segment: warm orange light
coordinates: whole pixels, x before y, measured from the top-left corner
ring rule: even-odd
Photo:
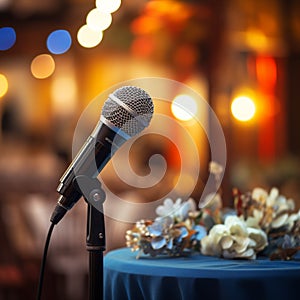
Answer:
[[[8,89],[8,82],[6,76],[2,74],[0,74],[0,97],[2,97],[7,93]]]
[[[133,33],[138,35],[149,34],[156,32],[162,27],[161,24],[161,22],[157,19],[153,17],[149,16],[141,16],[134,20],[131,25],[131,29]]]
[[[252,48],[261,51],[261,50],[265,50],[268,46],[268,40],[264,33],[260,30],[255,28],[250,28],[246,33],[246,43]]]
[[[185,20],[190,17],[190,10],[189,10],[187,5],[183,3],[176,1],[172,1],[168,0],[164,1],[155,0],[153,1],[149,1],[146,5],[146,13],[155,17],[168,16],[172,17],[172,19],[181,20]]]
[[[178,65],[184,67],[191,67],[195,65],[197,59],[198,53],[196,48],[188,44],[183,44],[182,46],[178,47],[174,54],[174,62]]]
[[[51,91],[53,110],[56,115],[70,115],[75,112],[76,107],[77,91],[76,83],[73,77],[69,76],[56,76],[52,82]],[[68,91],[66,94],[66,90]]]
[[[171,105],[171,110],[174,116],[178,119],[184,121],[188,121],[194,118],[196,114],[198,109],[196,101],[191,96],[183,94],[182,94],[175,97]]]
[[[137,56],[144,57],[149,57],[153,52],[155,46],[153,41],[150,37],[146,37],[140,36],[142,37],[138,37],[132,42],[131,49],[132,53]]]
[[[31,67],[31,71],[33,76],[39,79],[43,79],[48,77],[52,75],[55,69],[55,62],[51,55],[47,54],[42,54],[37,56],[32,60]]]
[[[277,78],[277,67],[274,58],[270,57],[257,57],[256,62],[256,69],[257,79],[260,84],[271,88],[275,86]]]
[[[253,100],[250,98],[246,96],[237,96],[232,102],[231,107],[231,111],[234,117],[238,120],[244,122],[249,121],[254,117],[256,110],[255,104]]]

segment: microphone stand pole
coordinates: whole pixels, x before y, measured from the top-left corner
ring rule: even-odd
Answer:
[[[105,251],[105,240],[104,217],[103,213],[94,208],[92,205],[88,204],[87,234],[86,248],[89,253],[89,286],[88,300],[99,300],[103,299],[104,290],[103,289],[103,251]]]
[[[100,300],[104,299],[103,278],[103,253],[105,250],[105,226],[103,210],[103,203],[106,197],[105,192],[101,189],[101,184],[97,178],[91,178],[84,176],[78,176],[76,179],[77,187],[82,190],[84,198],[88,204],[87,217],[87,225],[86,248],[89,253],[89,267],[88,300]]]

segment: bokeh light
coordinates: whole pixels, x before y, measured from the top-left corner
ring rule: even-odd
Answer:
[[[121,0],[96,0],[96,7],[101,11],[109,13],[112,13],[116,11],[120,8],[121,4]]]
[[[33,59],[31,63],[31,70],[32,74],[35,78],[42,79],[46,78],[52,75],[55,69],[55,64],[54,60],[51,55],[47,54],[40,54]]]
[[[151,16],[146,15],[148,16],[141,16],[135,19],[131,24],[131,29],[134,34],[139,35],[148,35],[157,32],[162,29],[164,25],[162,20],[150,15]]]
[[[256,59],[256,73],[258,82],[262,85],[269,88],[273,88],[276,84],[277,78],[277,68],[275,60],[273,57],[258,56]]]
[[[249,28],[246,33],[246,43],[252,48],[258,51],[262,51],[268,48],[268,40],[265,34],[262,30],[255,28]]]
[[[78,30],[77,37],[78,41],[80,45],[86,48],[91,48],[97,46],[101,41],[103,37],[103,32],[100,32],[92,30],[88,25],[84,25]]]
[[[65,30],[59,29],[61,30],[56,30],[49,34],[49,35],[47,39],[47,47],[50,52],[54,54],[62,54],[69,50],[70,46],[71,48],[72,41],[70,33],[66,30]]]
[[[92,30],[97,31],[102,31],[106,29],[111,25],[112,21],[112,17],[110,13],[100,11],[97,9],[92,9],[88,14],[86,19],[86,23]]]
[[[79,44],[83,47],[87,48],[91,48],[95,47],[100,44],[103,38],[103,31],[107,29],[111,25],[112,21],[112,13],[116,11],[121,5],[121,0],[97,0],[95,3],[96,7],[88,12],[86,19],[86,24],[80,27],[77,33],[77,40]]]
[[[0,50],[4,51],[9,49],[15,44],[16,40],[16,34],[15,30],[11,27],[4,27],[0,28]]]
[[[53,110],[56,115],[64,116],[65,115],[70,115],[74,113],[76,108],[77,90],[76,82],[72,76],[56,76],[52,82],[51,91]],[[68,91],[66,94],[66,90]]]
[[[173,101],[171,106],[171,110],[174,116],[178,119],[183,121],[187,121],[190,120],[196,115],[197,111],[197,104],[193,97],[183,94],[175,97]]]
[[[141,57],[150,57],[153,52],[155,47],[155,43],[153,39],[154,38],[141,36],[134,39],[131,45],[131,50],[133,54],[133,55]]]
[[[0,97],[2,97],[7,93],[8,89],[8,81],[5,75],[1,74],[0,75]]]
[[[244,122],[251,120],[254,116],[256,111],[256,107],[254,101],[250,98],[246,96],[237,96],[232,102],[231,107],[231,111],[234,117],[238,120]]]

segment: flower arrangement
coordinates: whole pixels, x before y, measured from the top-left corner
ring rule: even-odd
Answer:
[[[206,206],[197,209],[196,203],[191,197],[185,201],[181,199],[174,200],[167,198],[164,203],[156,208],[157,217],[153,220],[139,220],[131,230],[126,231],[126,245],[134,251],[139,251],[137,258],[143,253],[153,256],[164,254],[171,256],[181,256],[194,252],[198,252],[204,255],[216,256],[231,259],[235,258],[256,259],[257,255],[267,256],[271,259],[292,259],[300,248],[300,212],[295,212],[294,201],[280,194],[278,188],[272,188],[269,193],[263,188],[255,188],[252,192],[242,193],[238,189],[233,189],[234,203],[234,209],[229,210],[222,207],[222,201],[221,192],[208,195],[204,202]],[[221,166],[212,161],[209,171],[215,175],[216,181],[220,180],[220,174],[223,170]]]
[[[178,199],[174,202],[168,198],[164,200],[164,204],[156,208],[156,212],[158,216],[154,221],[150,220],[145,221],[145,220],[138,221],[132,229],[126,232],[126,242],[127,246],[132,248],[133,251],[140,250],[140,253],[150,254],[151,256],[155,256],[159,254],[167,254],[171,256],[177,256],[184,255],[184,253],[193,249],[199,249],[202,237],[206,235],[206,230],[204,226],[200,225],[201,211],[196,211],[196,205],[194,199],[189,199],[183,203],[181,199]]]
[[[248,227],[261,229],[268,236],[268,243],[264,249],[264,254],[268,256],[272,259],[280,258],[283,259],[291,259],[300,249],[300,210],[295,213],[295,205],[293,199],[288,199],[284,196],[279,194],[279,191],[276,187],[271,189],[270,193],[261,188],[255,188],[251,193],[241,194],[238,190],[234,190],[235,202],[235,209],[239,217]]]

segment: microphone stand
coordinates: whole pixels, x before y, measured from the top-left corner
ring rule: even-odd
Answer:
[[[76,177],[77,188],[80,188],[83,193],[83,196],[88,205],[87,216],[87,225],[86,248],[89,253],[89,269],[88,300],[100,300],[104,299],[103,278],[103,253],[105,250],[105,226],[103,210],[103,203],[106,197],[105,193],[101,187],[100,181],[96,178],[90,178],[83,175]]]
[[[88,212],[87,229],[87,233],[86,248],[89,253],[89,296],[88,300],[99,300],[103,299],[103,252],[105,248],[104,218],[103,213],[95,209],[92,205],[88,204]]]

